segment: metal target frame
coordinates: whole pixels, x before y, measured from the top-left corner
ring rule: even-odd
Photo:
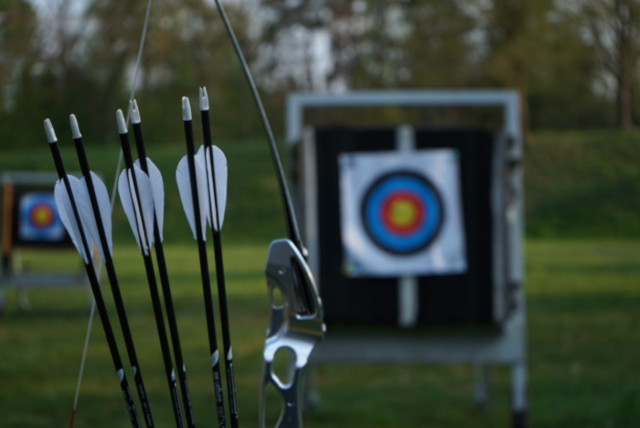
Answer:
[[[500,141],[498,159],[491,166],[494,177],[502,177],[492,184],[493,237],[494,315],[499,328],[496,333],[476,334],[405,336],[368,330],[367,335],[330,332],[314,353],[312,363],[340,362],[345,363],[472,363],[476,379],[475,400],[482,405],[488,400],[488,367],[492,365],[508,365],[511,369],[511,406],[513,427],[525,427],[527,422],[526,315],[524,288],[523,255],[523,180],[522,165],[523,149],[519,94],[513,90],[423,90],[419,91],[360,91],[337,94],[294,93],[288,96],[286,110],[286,139],[289,150],[298,152],[298,176],[294,178],[298,208],[309,252],[309,264],[321,290],[322,286],[319,264],[319,239],[317,202],[314,193],[318,187],[314,161],[315,143],[313,129],[306,127],[304,119],[305,110],[315,108],[415,107],[434,108],[462,107],[499,108],[502,114],[502,124],[494,133]],[[411,288],[417,285],[411,278],[399,278],[399,297],[406,302],[406,323],[411,324],[412,313],[418,308],[411,308]],[[413,150],[413,126],[401,125],[396,129],[396,150]],[[507,290],[513,296],[508,303],[504,297]]]

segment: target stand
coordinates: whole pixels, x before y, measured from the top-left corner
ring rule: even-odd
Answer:
[[[324,304],[327,335],[312,357],[313,363],[472,363],[476,378],[475,400],[483,405],[488,399],[488,368],[493,365],[508,365],[511,369],[511,407],[513,427],[526,427],[526,325],[522,254],[523,219],[522,148],[518,95],[515,91],[438,91],[358,92],[336,95],[292,94],[287,103],[287,141],[293,154],[295,193],[309,254],[309,263],[318,284]],[[390,107],[498,109],[500,116],[498,129],[455,127],[443,128],[401,124],[390,127],[346,127],[341,125],[313,128],[305,126],[304,113],[309,109]]]
[[[65,286],[83,286],[88,288],[88,281],[80,266],[77,271],[71,272],[57,271],[53,272],[29,268],[22,263],[21,249],[37,249],[57,251],[73,249],[73,245],[59,218],[53,195],[53,185],[58,177],[55,173],[39,172],[4,172],[0,178],[2,189],[2,252],[0,278],[0,314],[4,311],[6,290],[10,287],[16,288],[19,307],[26,311],[29,307],[26,291],[35,288],[55,288]]]

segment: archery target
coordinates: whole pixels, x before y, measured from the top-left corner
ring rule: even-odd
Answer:
[[[441,228],[443,217],[443,210],[442,199],[438,191],[426,177],[410,171],[396,171],[384,175],[377,180],[368,188],[361,204],[361,221],[365,231],[373,243],[383,250],[391,253],[404,254],[412,254],[420,251],[429,245],[437,236]]]
[[[466,270],[466,260],[457,152],[450,149],[432,149],[409,152],[390,152],[346,153],[339,155],[342,237],[345,273],[350,276],[397,276],[459,273]]]
[[[66,238],[65,231],[56,208],[53,194],[49,192],[31,192],[23,194],[19,201],[18,212],[18,239],[24,242],[58,242]]]

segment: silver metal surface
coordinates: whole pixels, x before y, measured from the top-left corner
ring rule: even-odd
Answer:
[[[323,339],[325,331],[322,305],[310,270],[301,254],[290,240],[283,239],[272,242],[269,249],[266,268],[266,275],[271,307],[271,317],[263,354],[264,361],[260,402],[260,426],[266,427],[266,388],[271,384],[282,398],[282,410],[275,427],[282,428],[297,428],[302,426],[303,387],[302,376],[311,354],[317,343]],[[295,357],[285,371],[290,374],[291,381],[287,382],[279,377],[273,370],[277,352],[284,349],[290,351]]]
[[[304,110],[309,108],[330,107],[379,107],[388,106],[413,107],[501,107],[503,111],[503,126],[502,131],[514,141],[510,146],[509,156],[519,160],[522,156],[522,151],[520,107],[520,96],[516,90],[497,90],[489,89],[467,90],[445,89],[441,90],[400,90],[378,91],[355,91],[338,94],[292,93],[287,99],[286,114],[286,140],[288,145],[297,145],[301,139],[304,120]]]

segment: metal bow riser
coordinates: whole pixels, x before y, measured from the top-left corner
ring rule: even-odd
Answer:
[[[312,274],[304,258],[292,242],[288,239],[274,240],[270,245],[266,267],[266,275],[271,307],[270,325],[263,353],[264,361],[260,404],[261,426],[266,426],[266,389],[269,384],[273,385],[280,395],[283,401],[281,414],[276,427],[302,427],[303,386],[302,379],[303,371],[316,344],[323,339],[325,330],[322,305]],[[283,349],[288,349],[294,354],[295,360],[290,368],[291,382],[286,384],[272,371],[277,352]],[[278,300],[274,293],[279,293],[282,297],[280,305]]]

